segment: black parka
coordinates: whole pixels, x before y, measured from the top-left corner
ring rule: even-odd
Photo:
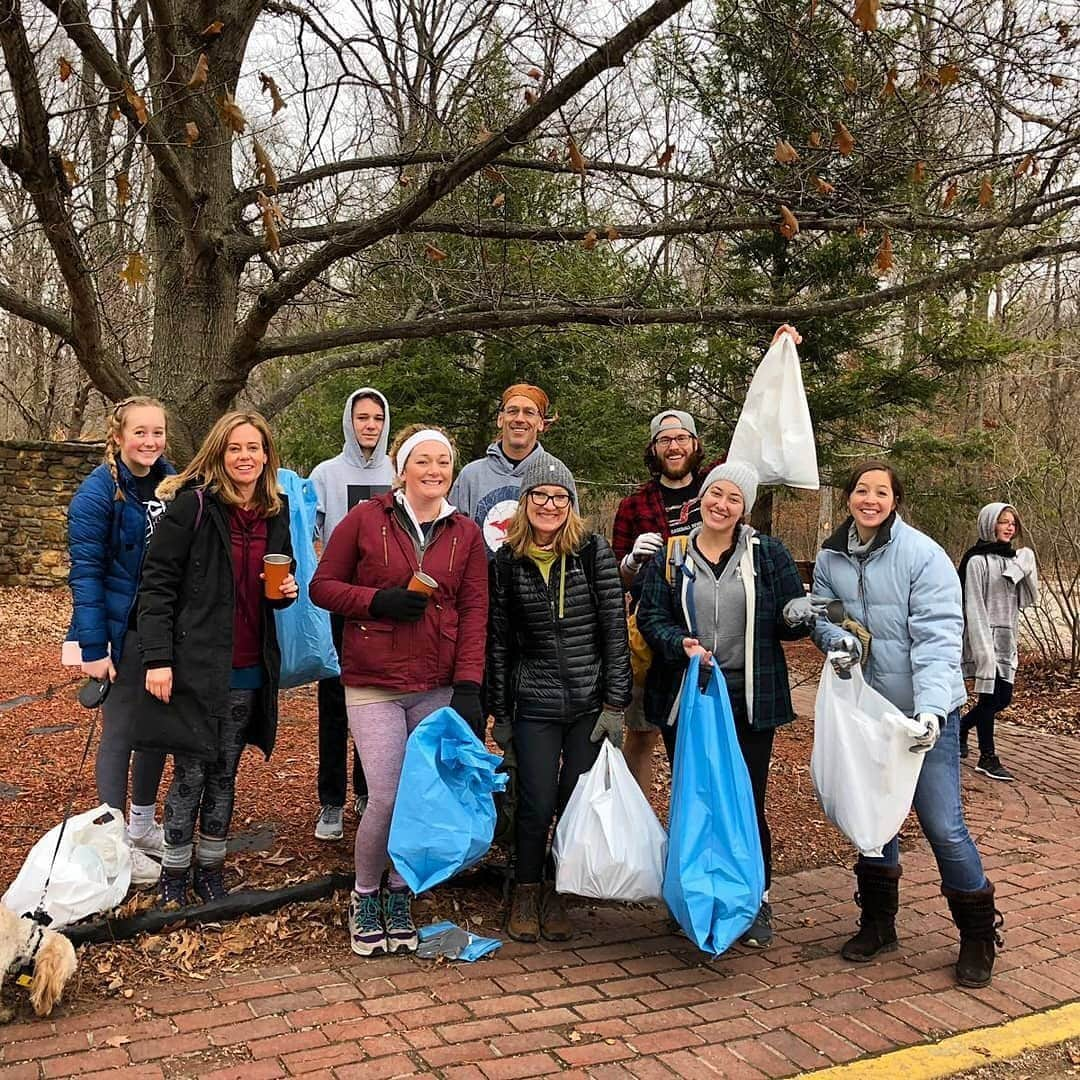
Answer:
[[[630,703],[632,684],[623,589],[613,553],[603,537],[590,535],[578,553],[565,557],[565,577],[558,558],[551,567],[548,584],[531,558],[516,558],[505,544],[498,551],[491,564],[487,676],[487,704],[497,722],[533,721],[571,723],[585,716],[597,716],[606,703],[621,709]]]
[[[234,582],[228,508],[209,492],[200,497],[193,486],[179,492],[157,525],[146,555],[138,598],[138,632],[140,653],[145,667],[172,666],[174,687],[168,705],[147,694],[146,705],[136,720],[135,747],[210,760],[218,759],[220,726],[228,711],[232,655]],[[261,601],[263,682],[245,739],[269,756],[276,738],[280,657],[273,609],[287,607],[293,600],[271,601]],[[267,519],[267,552],[292,555],[288,505],[283,495],[281,512]]]

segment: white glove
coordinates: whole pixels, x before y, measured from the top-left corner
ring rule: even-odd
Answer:
[[[661,535],[655,532],[642,533],[635,541],[631,553],[634,562],[640,565],[646,562],[664,546],[664,541]]]
[[[801,597],[797,597],[789,601],[785,606],[782,613],[785,623],[792,628],[800,626],[814,626],[819,616],[826,616],[828,607],[830,602],[828,598],[823,598],[810,594]]]
[[[924,712],[918,714],[916,718],[918,722],[924,725],[925,729],[924,734],[916,738],[910,748],[912,753],[927,753],[932,749],[940,736],[941,718],[934,714]]]
[[[850,677],[851,668],[859,661],[860,649],[857,639],[852,636],[845,635],[830,649],[830,653],[836,653],[840,654],[831,656],[831,662],[834,670],[839,677],[845,679]]]

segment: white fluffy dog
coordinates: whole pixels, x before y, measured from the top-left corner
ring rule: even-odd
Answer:
[[[31,1003],[38,1016],[47,1016],[60,999],[66,985],[76,970],[77,964],[75,949],[66,936],[43,927],[29,918],[20,916],[0,905],[0,982],[20,966],[33,966],[30,988]],[[12,1012],[0,1006],[0,1024],[12,1020]]]

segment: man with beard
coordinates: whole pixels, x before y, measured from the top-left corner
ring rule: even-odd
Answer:
[[[652,478],[620,502],[614,521],[612,547],[619,562],[623,580],[630,593],[632,606],[636,605],[639,589],[635,584],[638,573],[672,536],[686,536],[701,520],[698,496],[700,487],[712,464],[703,466],[704,452],[698,439],[694,418],[682,410],[666,409],[654,416],[650,425],[651,438],[643,458]],[[635,685],[633,700],[626,713],[624,754],[631,771],[647,797],[651,792],[653,751],[666,717],[646,717],[643,710],[642,688]]]

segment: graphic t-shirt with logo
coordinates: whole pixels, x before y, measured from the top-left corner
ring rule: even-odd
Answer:
[[[702,522],[699,498],[699,485],[693,481],[691,484],[680,488],[671,488],[661,483],[660,488],[664,504],[670,536],[687,535]]]

